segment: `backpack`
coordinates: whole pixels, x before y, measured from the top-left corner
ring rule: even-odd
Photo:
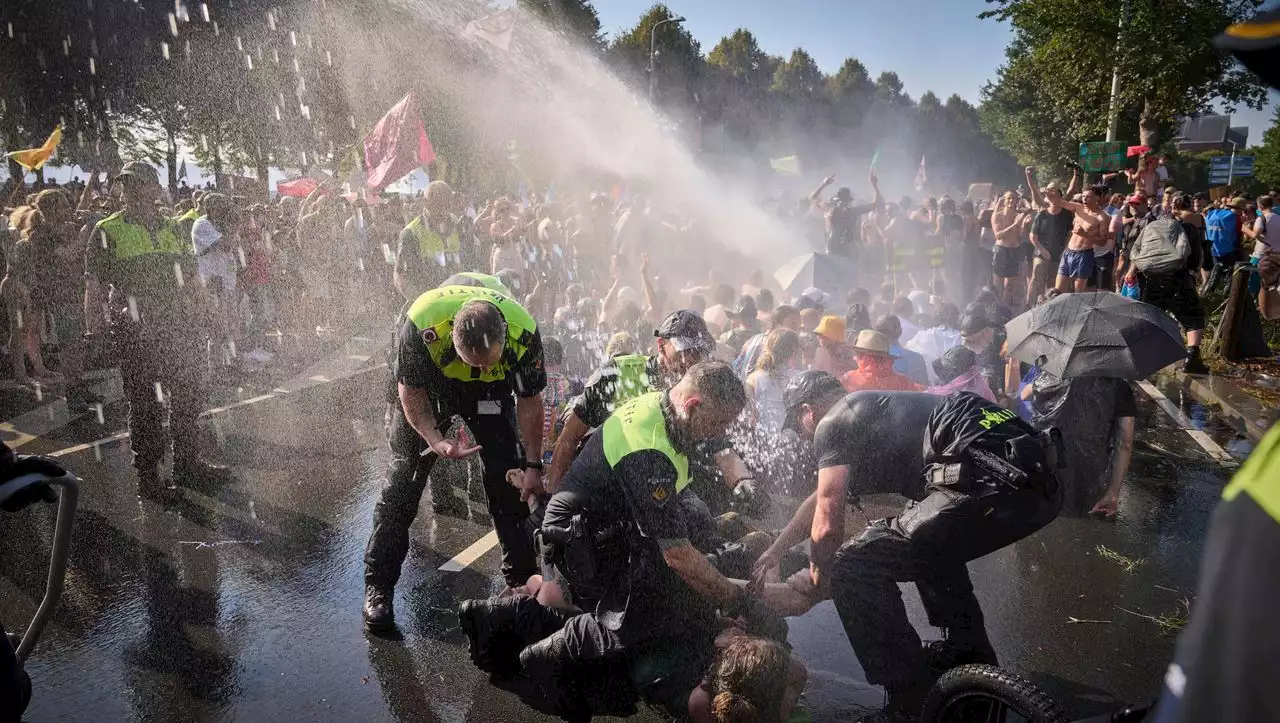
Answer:
[[[1186,261],[1191,253],[1190,242],[1181,223],[1172,217],[1163,217],[1149,223],[1144,227],[1131,252],[1131,261],[1137,270],[1147,274],[1167,274],[1186,270],[1187,266]]]
[[[1224,256],[1234,252],[1238,245],[1238,234],[1235,213],[1228,209],[1216,209],[1205,215],[1206,226],[1205,237],[1211,243],[1213,257]]]

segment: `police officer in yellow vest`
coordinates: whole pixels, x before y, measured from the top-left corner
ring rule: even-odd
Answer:
[[[564,670],[583,663],[628,665],[636,679],[644,662],[657,658],[676,661],[680,671],[668,671],[657,685],[641,685],[639,691],[650,703],[680,707],[714,653],[717,611],[733,617],[749,612],[763,614],[743,590],[721,575],[689,541],[690,531],[676,498],[690,482],[689,455],[697,442],[721,436],[745,406],[745,389],[730,366],[717,360],[695,364],[672,389],[642,394],[621,406],[589,441],[547,505],[540,533],[559,581],[584,614],[569,619],[562,629],[520,653],[521,669],[554,698]]]
[[[448,286],[426,292],[411,305],[399,334],[392,373],[397,381],[398,401],[391,406],[390,444],[393,455],[387,482],[374,511],[373,529],[366,551],[364,619],[370,630],[384,630],[393,626],[393,591],[409,546],[409,529],[437,458],[462,459],[478,453],[483,461],[485,487],[489,509],[503,554],[502,571],[510,586],[523,585],[536,570],[532,539],[524,524],[529,512],[521,492],[504,480],[509,469],[524,469],[524,495],[541,493],[543,403],[540,394],[546,385],[541,336],[531,315],[510,297],[483,287]],[[454,414],[463,417],[477,444],[470,448],[443,436],[443,428]],[[433,495],[448,493],[433,486]]]
[[[428,185],[423,199],[424,212],[416,215],[399,234],[393,278],[394,286],[406,300],[411,302],[425,292],[439,285],[452,274],[460,270],[459,256],[464,235],[470,236],[466,219],[452,216],[450,209],[454,193],[445,181],[433,181]]]
[[[157,171],[143,162],[127,163],[114,181],[121,187],[124,209],[98,222],[89,235],[86,252],[86,330],[92,334],[107,324],[119,358],[125,394],[129,402],[129,428],[140,493],[153,494],[162,489],[158,467],[169,443],[164,428],[164,397],[169,399],[169,434],[172,438],[175,484],[220,475],[226,469],[199,460],[197,420],[205,402],[201,371],[204,361],[201,324],[204,293],[197,281],[192,241],[182,236],[176,222],[159,214],[155,204],[161,192]]]

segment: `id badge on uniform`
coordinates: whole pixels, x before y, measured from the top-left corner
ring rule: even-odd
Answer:
[[[497,415],[501,414],[501,406],[498,401],[490,400],[479,400],[477,403],[477,414],[482,415]]]

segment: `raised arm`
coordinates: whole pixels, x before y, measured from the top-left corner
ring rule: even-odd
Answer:
[[[1064,195],[1065,199],[1071,199],[1079,189],[1080,175],[1079,170],[1077,167],[1073,172],[1069,185]]]
[[[813,206],[825,211],[828,208],[826,202],[821,199],[821,195],[824,190],[835,181],[835,177],[832,175],[825,177],[821,184],[810,194],[809,199]]]
[[[1037,210],[1043,207],[1043,200],[1035,179],[1035,166],[1027,166],[1025,169],[1025,179],[1031,195],[1032,204]]]

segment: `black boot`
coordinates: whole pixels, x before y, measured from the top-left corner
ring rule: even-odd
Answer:
[[[1182,371],[1187,374],[1198,375],[1208,374],[1210,370],[1203,362],[1199,346],[1189,346],[1187,349],[1187,354]]]
[[[367,629],[374,632],[382,632],[395,628],[393,604],[394,588],[366,584],[363,611],[364,624]]]
[[[214,485],[224,483],[230,480],[230,473],[226,466],[208,462],[198,458],[187,460],[179,460],[174,462],[173,479],[175,485],[188,486]]]
[[[156,466],[137,469],[138,481],[138,494],[141,498],[156,500],[164,500],[171,496],[172,488],[168,486],[162,481]]]

